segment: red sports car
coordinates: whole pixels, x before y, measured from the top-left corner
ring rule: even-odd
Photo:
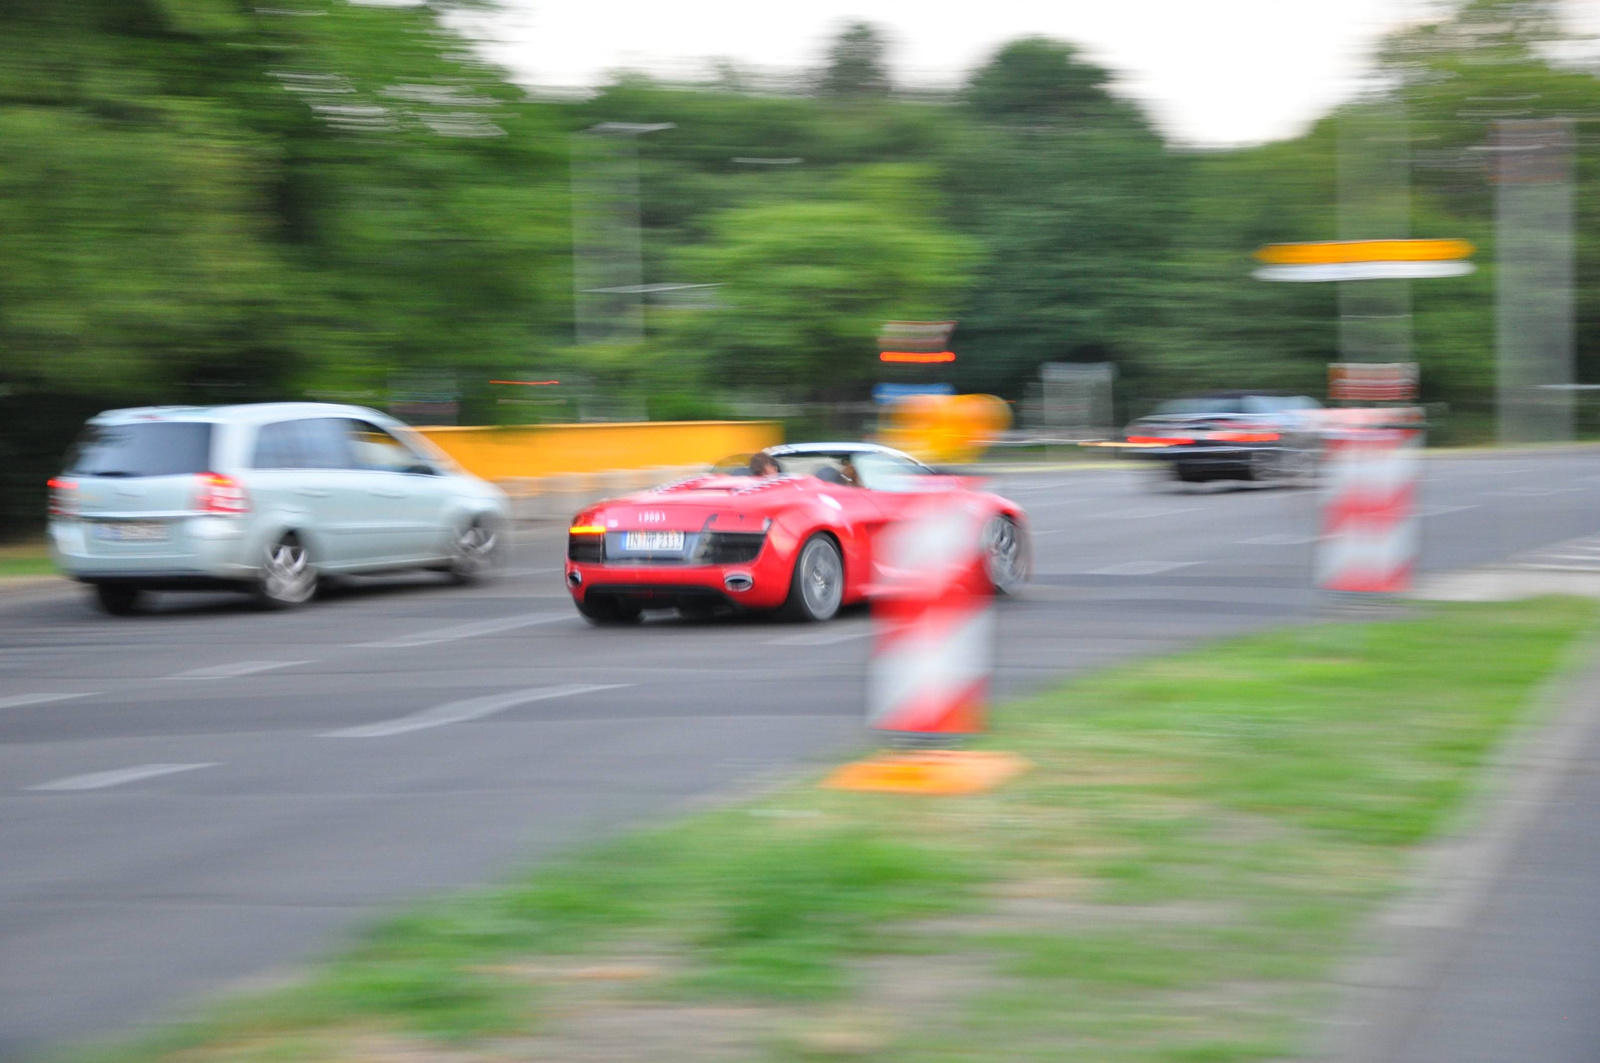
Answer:
[[[998,593],[1013,593],[1029,576],[1030,550],[1025,514],[1013,501],[974,489],[961,478],[942,474],[895,450],[867,443],[777,445],[727,469],[595,504],[579,513],[569,529],[566,581],[579,611],[595,624],[635,622],[645,608],[675,608],[686,616],[704,616],[724,608],[776,612],[795,620],[825,620],[867,594],[872,572],[871,544],[876,530],[902,517],[920,494],[943,490],[964,491],[986,510],[984,541],[989,579]]]

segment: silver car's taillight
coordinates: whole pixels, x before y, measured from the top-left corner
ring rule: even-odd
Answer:
[[[250,507],[247,493],[242,485],[234,478],[223,474],[203,473],[198,476],[199,483],[196,500],[196,508],[205,513],[223,515],[241,515],[248,512]]]

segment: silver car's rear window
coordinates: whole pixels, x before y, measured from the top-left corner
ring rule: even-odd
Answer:
[[[198,473],[210,470],[213,424],[206,422],[174,421],[153,421],[119,424],[93,424],[86,426],[68,454],[65,472],[78,476],[147,477]]]

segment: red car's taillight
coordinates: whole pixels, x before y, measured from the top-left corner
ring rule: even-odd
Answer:
[[[243,487],[236,479],[226,475],[213,473],[200,474],[196,505],[199,510],[206,513],[225,515],[239,515],[249,511],[249,499]]]
[[[51,516],[74,517],[78,515],[79,508],[76,481],[60,478],[52,478],[46,483],[49,490],[49,512]]]

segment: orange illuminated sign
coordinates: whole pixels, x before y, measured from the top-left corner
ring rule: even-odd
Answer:
[[[951,351],[946,350],[935,352],[894,351],[880,351],[880,361],[888,363],[921,364],[946,363],[956,361],[956,355]]]

